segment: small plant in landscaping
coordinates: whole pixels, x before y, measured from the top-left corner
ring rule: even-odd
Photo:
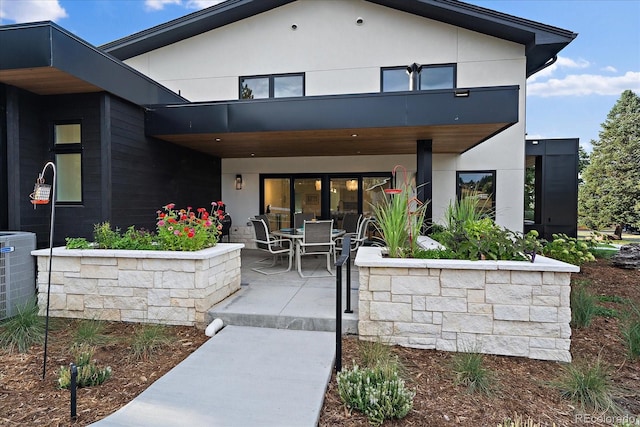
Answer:
[[[413,406],[413,400],[416,392],[406,388],[404,380],[400,378],[398,372],[381,367],[369,368],[361,368],[354,364],[353,368],[341,371],[337,375],[338,391],[342,400],[348,408],[356,409],[364,413],[372,424],[377,426],[383,423],[385,419],[395,418],[400,419],[406,416]]]
[[[96,346],[105,345],[110,341],[108,336],[105,333],[105,324],[103,321],[92,319],[84,319],[79,322],[76,329],[73,340],[74,344],[84,344]]]
[[[66,245],[65,245],[67,249],[89,249],[91,248],[91,244],[84,238],[74,238],[66,237],[65,240]]]
[[[0,323],[0,347],[11,352],[17,348],[18,352],[22,353],[26,353],[33,344],[40,344],[44,342],[45,325],[44,318],[38,315],[38,307],[36,299],[32,298],[24,304],[17,307],[17,315],[5,320]]]
[[[110,378],[112,370],[109,366],[103,368],[99,368],[93,358],[94,350],[91,346],[84,344],[74,344],[71,351],[77,370],[77,387],[79,388],[100,385]],[[71,384],[71,368],[62,366],[58,372],[58,386],[63,389],[68,389]]]
[[[213,202],[211,214],[203,208],[199,208],[194,212],[190,206],[185,209],[175,210],[175,204],[171,203],[163,207],[163,211],[158,211],[157,225],[158,243],[163,250],[183,250],[192,251],[214,246],[217,242],[222,229],[221,221],[224,217],[224,204],[220,202]]]
[[[576,328],[583,328],[589,326],[593,318],[597,312],[596,297],[591,294],[586,288],[586,284],[583,282],[575,282],[572,287],[570,298],[571,314],[571,325]]]
[[[553,384],[560,392],[563,398],[567,398],[576,404],[580,406],[581,410],[592,410],[598,412],[617,412],[618,409],[612,397],[612,387],[609,375],[609,369],[599,356],[592,365],[584,361],[579,363],[574,362],[563,367],[561,377]]]
[[[543,424],[534,422],[530,417],[525,420],[522,416],[515,414],[514,418],[507,418],[497,425],[497,427],[542,427]],[[551,427],[556,427],[556,423],[552,423]],[[544,426],[549,426],[545,423]]]
[[[493,373],[483,366],[484,360],[484,355],[477,352],[470,352],[466,353],[457,353],[453,356],[452,363],[452,368],[455,375],[454,385],[465,385],[469,393],[479,392],[489,396],[492,392],[494,379]]]
[[[581,241],[563,234],[553,234],[553,240],[544,245],[542,253],[546,256],[576,265],[581,265],[586,262],[595,261],[595,256],[589,251],[595,247],[595,243],[593,240],[585,241]]]
[[[117,243],[120,238],[120,232],[118,228],[112,230],[110,222],[104,222],[102,223],[94,225],[94,239],[99,249],[114,249]]]
[[[164,325],[154,324],[147,324],[138,326],[131,343],[132,352],[135,358],[146,360],[154,353],[164,346],[168,344],[170,340],[168,336]]]
[[[627,355],[629,359],[634,360],[640,358],[640,309],[634,305],[631,308],[631,313],[628,313],[622,324],[621,330],[625,346],[627,350]]]
[[[392,375],[395,370],[402,378],[406,373],[406,368],[400,361],[397,355],[393,351],[391,345],[386,345],[378,341],[359,341],[358,347],[361,363],[364,368],[379,368],[387,372]]]

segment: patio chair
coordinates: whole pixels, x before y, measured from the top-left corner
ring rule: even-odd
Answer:
[[[270,222],[268,217],[266,214],[262,214],[260,215],[256,215],[255,218],[258,219],[262,219],[266,225],[269,233],[270,234],[272,230],[271,231]]]
[[[356,233],[348,233],[336,239],[336,250],[342,252],[342,244],[344,237],[348,235],[351,236],[350,251],[353,255],[357,251],[359,247],[363,246],[367,240],[367,232],[371,218],[365,218],[359,223],[358,229]],[[354,259],[354,257],[351,258]]]
[[[342,228],[348,233],[356,233],[358,229],[358,226],[361,220],[362,215],[358,216],[358,214],[354,213],[345,213],[343,219],[342,224]]]
[[[311,221],[316,216],[312,213],[295,213],[294,216],[294,228],[297,229],[303,226],[305,221]]]
[[[269,233],[267,225],[263,219],[251,219],[254,229],[256,237],[253,241],[256,243],[258,249],[267,252],[273,256],[271,264],[264,268],[252,268],[253,271],[268,275],[281,273],[290,271],[292,266],[293,254],[293,246],[291,240],[287,239],[274,239]],[[280,256],[287,255],[288,259],[288,268],[285,270],[270,271],[266,268],[271,268],[275,266]],[[257,262],[256,264],[261,263],[270,258],[265,259]]]
[[[329,275],[313,277],[325,277],[335,275],[331,269],[331,260],[332,256],[335,264],[335,243],[332,238],[333,220],[324,220],[320,221],[304,221],[303,238],[296,241],[296,259],[298,272],[301,277],[310,277],[304,275],[302,271],[301,257],[308,255],[326,255],[326,265]]]

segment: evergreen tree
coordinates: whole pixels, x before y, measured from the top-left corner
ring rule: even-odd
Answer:
[[[580,186],[579,209],[584,224],[591,228],[598,229],[613,225],[620,226],[629,225],[640,229],[640,97],[630,90],[625,90],[608,115],[599,134],[599,140],[592,142],[594,148],[588,165],[584,170],[582,176],[584,184]]]

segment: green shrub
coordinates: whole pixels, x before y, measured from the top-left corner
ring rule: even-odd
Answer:
[[[66,247],[68,249],[90,249],[91,247],[90,243],[84,238],[71,238],[67,237],[66,239],[65,237]]]
[[[94,239],[99,249],[113,249],[120,238],[120,230],[117,228],[114,230],[111,229],[111,224],[108,222],[104,222],[102,223],[94,225]]]
[[[26,353],[32,345],[44,343],[45,321],[43,317],[38,315],[38,307],[36,298],[32,298],[24,304],[17,307],[17,315],[5,320],[0,323],[0,347],[11,352],[17,348],[18,352],[22,353]]]
[[[151,357],[151,355],[169,343],[170,340],[168,336],[164,325],[154,324],[146,324],[138,326],[138,327],[132,339],[131,347],[133,355],[137,359],[142,359],[146,360]]]
[[[401,363],[398,357],[393,351],[391,346],[384,344],[379,341],[359,341],[358,347],[358,351],[363,368],[378,368],[391,374],[396,371],[402,378],[406,373],[405,366]]]
[[[395,418],[400,419],[406,416],[412,408],[415,392],[408,389],[396,371],[390,372],[380,367],[362,369],[355,365],[351,369],[343,370],[337,374],[338,391],[342,400],[348,408],[359,410],[365,414],[373,425],[380,425],[387,419]]]
[[[457,254],[449,249],[418,249],[413,253],[413,257],[419,259],[457,259]]]
[[[582,282],[575,282],[572,287],[570,298],[571,314],[571,325],[576,328],[584,328],[589,326],[593,318],[597,312],[597,306],[596,304],[597,298],[586,289],[586,285]]]
[[[77,376],[76,383],[78,388],[100,385],[110,378],[112,372],[110,367],[99,368],[94,360],[92,360],[94,353],[94,348],[85,344],[76,344],[70,349],[77,368]],[[68,389],[71,385],[71,367],[61,366],[58,372],[58,386],[63,389]]]
[[[623,322],[621,330],[627,352],[628,359],[635,360],[640,357],[640,309],[634,305],[631,312],[626,317]]]
[[[86,319],[79,322],[75,331],[73,341],[76,344],[83,344],[97,346],[108,344],[110,340],[105,333],[105,324],[103,321],[92,319]]]
[[[452,363],[452,368],[455,375],[454,385],[465,385],[469,393],[473,393],[478,392],[486,395],[490,395],[492,391],[494,381],[494,377],[493,373],[483,366],[484,360],[484,355],[477,352],[469,352],[467,353],[457,353],[453,356]]]
[[[594,248],[592,241],[581,241],[563,234],[553,234],[553,240],[544,245],[543,250],[543,255],[565,262],[576,265],[582,265],[583,263],[596,260],[594,256],[590,251]]]
[[[575,363],[569,364],[563,367],[561,377],[553,384],[560,392],[562,397],[570,400],[575,404],[579,405],[581,410],[592,410],[598,412],[617,412],[618,409],[612,397],[612,387],[607,366],[606,366],[599,356],[592,365],[585,362]]]

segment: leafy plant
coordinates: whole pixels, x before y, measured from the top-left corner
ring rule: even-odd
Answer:
[[[91,247],[90,243],[85,239],[87,238],[73,238],[67,237],[66,239],[65,237],[66,247],[68,249],[90,249]]]
[[[32,298],[24,304],[17,307],[17,315],[5,320],[0,323],[0,346],[10,352],[17,348],[19,353],[26,353],[32,345],[43,343],[44,339],[45,327],[44,318],[38,315],[38,307],[36,299]]]
[[[631,311],[624,320],[621,330],[627,352],[628,359],[635,360],[640,358],[640,310],[637,306],[633,305]]]
[[[86,344],[74,344],[71,349],[71,352],[77,368],[77,374],[76,383],[78,388],[100,385],[110,378],[112,372],[111,367],[99,368],[93,359],[94,349],[90,346]],[[62,366],[58,371],[58,386],[63,389],[68,389],[71,385],[71,367]]]
[[[105,324],[103,321],[92,319],[85,319],[80,321],[74,334],[73,342],[76,344],[84,344],[97,346],[106,344],[110,341],[109,337],[105,334]]]
[[[396,166],[393,171],[394,177],[398,168],[402,168],[404,172],[404,180],[398,189],[388,189],[384,191],[382,200],[377,204],[371,204],[376,219],[375,223],[387,246],[390,258],[400,258],[411,256],[418,249],[417,238],[421,234],[428,202],[423,204],[417,197],[416,188],[407,180],[406,170],[401,166]]]
[[[407,388],[404,381],[399,376],[397,371],[390,371],[381,367],[369,368],[361,368],[354,364],[352,368],[339,372],[337,376],[338,392],[342,400],[348,408],[356,409],[364,413],[372,424],[377,426],[381,424],[387,419],[395,418],[400,419],[406,416],[413,406],[413,400],[416,392]]]
[[[158,211],[157,226],[158,242],[162,250],[176,250],[193,251],[213,246],[217,243],[222,227],[221,221],[224,217],[224,204],[220,202],[213,202],[211,214],[203,208],[199,208],[194,212],[190,206],[185,209],[175,210],[175,204],[171,203],[163,207],[162,211]]]
[[[423,249],[419,248],[413,253],[413,257],[419,259],[457,259],[458,255],[451,250],[447,249]]]
[[[593,248],[593,244],[585,241],[580,241],[565,234],[553,234],[553,240],[544,245],[542,253],[546,256],[576,265],[581,265],[586,262],[595,261],[595,257],[589,250]]]
[[[152,354],[169,343],[169,337],[167,334],[165,325],[155,324],[146,324],[138,327],[132,339],[131,347],[133,355],[137,359],[141,359],[146,360],[150,358]]]
[[[563,367],[561,376],[553,385],[559,390],[563,398],[567,398],[576,404],[580,406],[582,410],[591,409],[598,412],[606,412],[608,411],[617,412],[618,409],[612,397],[612,387],[609,375],[609,369],[599,356],[592,365],[585,362],[575,363],[569,364]]]
[[[99,249],[114,249],[120,239],[120,230],[117,228],[113,231],[109,222],[102,222],[104,223],[94,224],[94,239]]]
[[[452,368],[455,375],[454,381],[455,385],[465,385],[469,393],[479,392],[487,395],[491,395],[494,379],[493,373],[483,366],[484,360],[484,355],[477,352],[466,352],[464,353],[457,353],[453,356],[452,363]]]
[[[571,325],[576,328],[583,328],[589,326],[597,311],[596,303],[597,299],[586,289],[586,285],[582,282],[575,282],[572,288],[570,297],[571,315]]]

